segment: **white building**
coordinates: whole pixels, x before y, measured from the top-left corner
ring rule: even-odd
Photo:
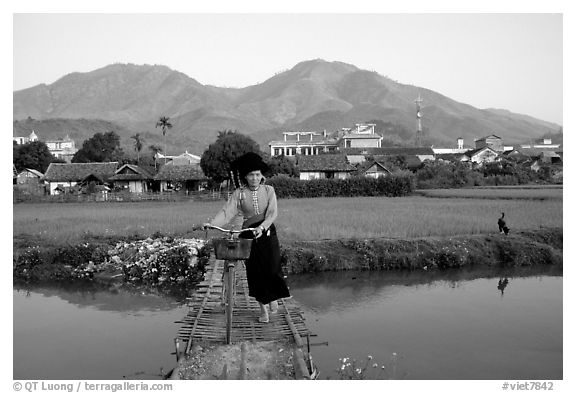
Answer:
[[[464,139],[460,137],[460,138],[457,139],[457,147],[440,148],[432,147],[434,154],[463,154],[467,151],[471,150],[471,148],[465,148],[464,145]]]
[[[17,136],[13,137],[13,141],[14,141],[19,145],[25,144],[31,142],[37,141],[38,139],[37,135],[36,135],[34,130],[33,129],[29,136]]]
[[[57,158],[65,161],[69,163],[74,155],[78,150],[75,146],[75,142],[67,134],[64,139],[60,140],[58,139],[45,141],[45,145],[46,144],[51,154]],[[13,137],[13,141],[20,145],[33,142],[40,140],[33,129],[29,136],[17,136]]]
[[[560,144],[553,144],[551,139],[549,138],[542,138],[535,140],[534,143],[527,144],[523,144],[520,146],[521,148],[542,149],[558,149],[560,148]]]
[[[51,154],[58,158],[70,163],[74,155],[78,150],[75,146],[75,142],[67,134],[64,139],[60,140],[49,140],[45,142]]]
[[[334,152],[338,147],[338,140],[334,138],[329,138],[325,130],[323,133],[315,132],[303,132],[283,132],[283,141],[272,141],[269,143],[271,156],[277,156],[282,155],[286,156],[305,155],[316,155],[323,153]]]
[[[342,137],[343,143],[342,147],[347,148],[380,148],[383,137],[375,133],[375,124],[356,124],[356,129],[351,131],[347,133]]]

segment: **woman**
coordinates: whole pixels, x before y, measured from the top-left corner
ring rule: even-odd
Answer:
[[[277,200],[273,187],[264,185],[262,172],[266,171],[268,167],[257,153],[246,153],[233,162],[232,169],[237,171],[239,178],[243,185],[235,190],[223,208],[209,224],[216,226],[223,226],[228,224],[240,213],[243,217],[243,223],[242,228],[253,228],[254,238],[249,259],[245,263],[250,296],[255,297],[260,306],[261,315],[258,322],[265,323],[269,322],[268,303],[271,313],[276,313],[278,309],[277,299],[290,297],[289,291],[284,280],[280,264],[280,250],[274,222],[277,216]],[[242,232],[241,236],[247,234]]]

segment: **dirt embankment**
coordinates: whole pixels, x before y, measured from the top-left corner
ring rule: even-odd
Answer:
[[[508,235],[494,234],[468,235],[445,237],[432,237],[412,239],[391,239],[387,238],[308,241],[285,242],[282,246],[282,262],[285,273],[290,274],[325,271],[350,270],[433,269],[442,269],[475,265],[494,265],[521,266],[545,264],[562,264],[563,228],[543,228],[538,230],[522,231]]]
[[[193,347],[190,354],[181,360],[172,375],[172,379],[246,379],[250,380],[271,379],[295,379],[299,376],[295,369],[294,347],[286,342],[265,341],[267,342],[245,342],[228,345],[209,343],[203,343]]]

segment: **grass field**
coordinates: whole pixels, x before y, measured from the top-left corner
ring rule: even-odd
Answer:
[[[379,237],[406,238],[488,233],[497,231],[497,220],[502,212],[506,212],[506,221],[512,231],[535,229],[542,227],[562,227],[562,189],[476,189],[472,190],[426,190],[427,196],[416,196],[397,198],[374,197],[346,198],[279,199],[279,215],[276,223],[281,241]],[[15,239],[27,237],[57,244],[78,242],[87,236],[113,236],[150,235],[158,231],[165,234],[201,237],[202,233],[190,233],[191,226],[204,222],[221,208],[222,202],[188,202],[177,202],[22,204],[13,205],[13,234]]]

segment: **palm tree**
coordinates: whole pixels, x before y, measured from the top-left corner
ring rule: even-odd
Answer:
[[[156,155],[157,153],[162,151],[162,148],[159,146],[155,145],[151,145],[147,147],[153,152],[154,161],[155,169],[155,170],[157,169],[156,166]]]
[[[156,128],[161,127],[163,133],[164,139],[164,147],[165,165],[166,163],[166,156],[167,152],[166,143],[166,131],[171,128],[172,128],[172,124],[169,121],[169,117],[163,116],[161,116],[159,120],[156,124]]]
[[[141,133],[135,133],[137,134],[131,136],[130,138],[134,139],[134,148],[137,153],[137,162],[139,166],[139,161],[140,151],[142,150],[143,146],[143,141],[144,141],[140,134]]]

